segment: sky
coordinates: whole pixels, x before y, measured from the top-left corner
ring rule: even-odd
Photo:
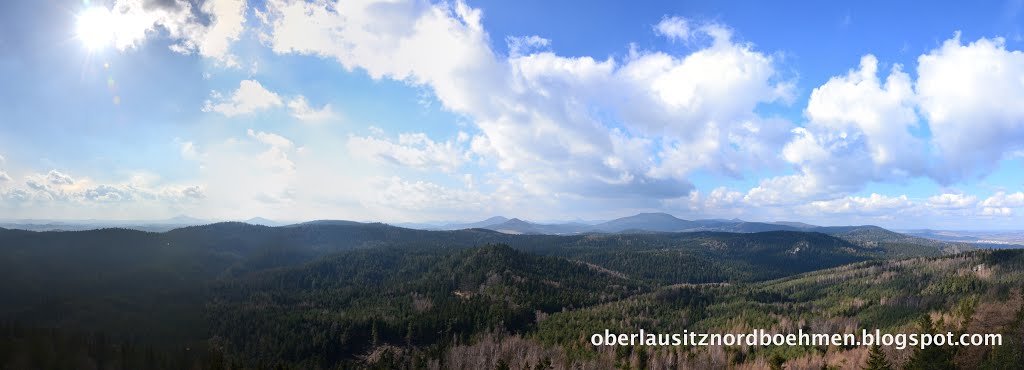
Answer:
[[[713,218],[946,229],[1019,229],[1024,221],[1024,5],[1021,0],[981,2],[841,1],[651,1],[647,2],[449,1],[44,0],[0,3],[0,219],[160,219],[181,215],[218,220],[260,217],[281,220],[339,219],[396,222],[467,221],[501,215],[538,221],[611,219],[641,212],[666,212],[686,219]]]

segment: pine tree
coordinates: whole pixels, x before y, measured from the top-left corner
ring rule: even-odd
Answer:
[[[879,345],[875,344],[871,348],[865,370],[893,370],[893,368],[887,359],[884,353]]]
[[[775,353],[769,360],[769,366],[771,370],[781,370],[785,369],[785,365],[786,359],[779,355]]]
[[[940,370],[949,369],[951,370],[956,368],[953,362],[953,353],[946,347],[932,345],[916,351],[911,357],[903,369],[908,370]],[[929,316],[927,314],[920,319],[919,324],[922,333],[935,334],[936,330]]]

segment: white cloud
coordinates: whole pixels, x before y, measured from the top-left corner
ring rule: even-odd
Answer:
[[[927,198],[927,204],[930,206],[943,209],[965,209],[974,207],[978,201],[978,197],[971,195],[960,194],[954,193],[944,193]]]
[[[66,218],[75,213],[80,217],[95,218],[97,212],[107,205],[116,203],[117,210],[133,213],[143,211],[160,213],[176,209],[180,205],[192,204],[203,198],[202,187],[195,185],[158,184],[154,182],[155,177],[143,174],[136,174],[126,181],[100,182],[87,177],[75,178],[68,174],[55,170],[44,173],[35,173],[27,176],[23,187],[17,187],[0,192],[0,209],[13,208],[28,213],[23,215],[27,217],[40,217],[52,218],[56,211]]]
[[[331,106],[326,104],[320,108],[311,107],[307,99],[301,95],[297,95],[286,101],[278,94],[269,90],[256,80],[242,80],[237,88],[229,97],[225,97],[218,91],[211,92],[210,99],[205,101],[201,111],[208,112],[217,112],[229,117],[254,113],[260,111],[283,106],[287,106],[292,116],[301,121],[308,122],[321,122],[330,120],[337,117]]]
[[[170,46],[173,51],[187,54],[195,52],[204,57],[213,59],[225,66],[233,67],[238,66],[237,57],[230,53],[231,44],[239,39],[244,29],[246,4],[244,0],[208,0],[196,8],[193,4],[200,3],[183,0],[155,1],[141,0],[117,0],[109,10],[109,15],[106,20],[113,25],[112,44],[121,51],[137,47],[148,35],[164,31],[175,43]]]
[[[0,168],[0,187],[4,187],[8,184],[13,183],[12,177],[4,170]],[[11,192],[11,190],[7,190],[0,194],[0,201],[7,198],[7,194]],[[6,159],[0,154],[0,165],[6,164]]]
[[[1007,194],[1007,193],[1000,191],[982,201],[980,205],[983,207],[990,207],[997,208],[1002,207],[1019,208],[1024,207],[1024,192],[1019,192]]]
[[[980,215],[989,216],[1011,216],[1013,212],[1010,208],[1006,207],[983,207]]]
[[[936,208],[949,209],[965,209],[974,207],[978,202],[978,197],[970,195],[945,193],[928,198],[928,205]]]
[[[809,122],[805,126],[794,129],[792,138],[782,150],[782,158],[794,166],[796,174],[765,179],[748,192],[748,198],[756,204],[782,204],[817,199],[860,190],[868,181],[900,180],[925,173],[924,160],[925,144],[911,134],[911,129],[917,127],[918,120],[914,110],[915,99],[909,76],[896,64],[884,82],[879,80],[877,58],[868,54],[862,58],[858,69],[849,71],[845,76],[835,77],[812,91],[806,111]]]
[[[229,52],[231,44],[238,40],[244,29],[246,4],[245,0],[208,0],[202,7],[203,12],[211,15],[212,20],[209,26],[205,28],[201,35],[193,38],[198,40],[191,40],[193,48],[197,49],[201,55],[219,60],[230,66],[238,66],[237,58]]]
[[[550,45],[551,41],[536,35],[526,36],[518,37],[510,36],[506,37],[506,41],[510,56],[513,57],[524,55],[538,49],[546,47]]]
[[[472,150],[501,171],[512,173],[521,185],[535,194],[586,194],[599,197],[672,197],[688,194],[692,187],[685,178],[697,168],[706,168],[736,176],[744,169],[736,164],[759,166],[771,161],[791,127],[780,121],[769,122],[753,113],[757,105],[791,99],[792,84],[782,80],[774,68],[775,57],[756,51],[752,45],[734,42],[728,28],[712,24],[693,31],[707,36],[711,43],[689,55],[677,56],[659,52],[635,51],[620,64],[613,59],[598,61],[590,57],[566,58],[547,51],[523,55],[523,46],[542,46],[547,43],[540,38],[512,39],[513,51],[507,59],[493,52],[480,22],[481,12],[460,2],[453,4],[353,2],[307,2],[284,0],[271,0],[259,15],[268,26],[263,38],[276,53],[295,53],[335,59],[347,69],[361,69],[374,78],[387,78],[429,88],[446,109],[470,118],[481,132],[472,139]]]
[[[655,33],[666,37],[672,40],[688,40],[691,36],[691,31],[689,21],[686,19],[681,17],[675,16],[670,17],[666,16],[654,27]]]
[[[921,167],[920,157],[923,147],[921,142],[910,134],[910,130],[917,127],[918,119],[914,110],[915,99],[909,75],[903,72],[901,65],[894,65],[883,85],[877,74],[878,61],[872,54],[861,58],[860,69],[851,71],[846,76],[833,78],[812,92],[806,111],[810,127],[837,133],[846,137],[864,136],[864,144],[874,166],[882,168],[893,165],[907,170]]]
[[[185,197],[190,198],[200,199],[206,197],[201,187],[197,186],[190,186],[184,188],[180,190],[180,194]]]
[[[247,136],[255,139],[260,142],[268,145],[271,147],[287,150],[291,149],[295,145],[292,141],[284,137],[277,134],[264,132],[258,132],[248,128],[247,132]]]
[[[918,58],[918,79],[915,87],[919,96],[921,112],[928,120],[940,161],[933,175],[938,181],[949,182],[990,173],[1001,159],[1017,150],[1024,149],[1024,105],[1019,103],[1024,100],[1024,52],[1007,50],[1003,38],[987,39],[983,38],[965,45],[961,43],[959,32],[955,37],[946,41],[938,48]]]
[[[687,52],[631,49],[626,57],[565,57],[550,50],[551,41],[539,36],[507,37],[508,56],[494,51],[478,11],[461,2],[308,1],[270,0],[256,10],[261,40],[276,53],[309,55],[334,60],[347,69],[364,72],[373,78],[400,81],[424,93],[469,124],[453,138],[435,140],[424,134],[405,134],[389,139],[372,127],[370,136],[353,136],[326,161],[304,160],[306,150],[279,134],[249,130],[246,137],[222,144],[179,142],[182,158],[201,159],[205,185],[189,193],[241,202],[257,199],[274,207],[313,206],[315,197],[332,198],[324,183],[349,183],[353,199],[331,200],[358,203],[381,188],[390,193],[363,204],[385,210],[454,207],[455,199],[471,202],[545,198],[556,204],[580,203],[645,205],[668,204],[695,210],[793,209],[806,214],[875,214],[886,211],[1010,214],[1016,207],[1011,193],[982,200],[965,194],[939,194],[916,203],[903,196],[851,196],[872,182],[891,183],[927,176],[944,184],[984,176],[1002,159],[1023,153],[1024,89],[1018,81],[1024,70],[1021,52],[1007,50],[1001,39],[982,39],[964,46],[957,36],[919,58],[916,66],[887,65],[866,54],[853,69],[838,74],[811,92],[802,125],[762,114],[764,105],[793,103],[796,88],[779,66],[783,58],[736,38],[727,26],[666,16],[652,29],[657,35],[687,43]],[[237,63],[230,46],[245,33],[245,2],[162,0],[162,6],[142,7],[142,0],[119,0],[117,7],[140,33],[125,33],[117,47],[130,49],[152,32],[167,32],[179,52],[196,53],[229,65]],[[254,80],[242,80],[235,92],[213,93],[202,109],[232,117],[272,109],[284,109],[299,121],[325,121],[338,117],[331,105],[299,95],[277,94]],[[45,176],[28,178],[24,192],[52,199],[78,196],[104,202],[128,199],[132,192],[115,184],[82,183],[55,184]],[[419,169],[435,169],[447,173],[448,183],[383,177],[366,184],[366,176],[382,174],[362,158]],[[695,189],[689,180],[697,172],[741,179],[752,172],[774,174],[751,189]],[[457,173],[471,162],[479,165],[485,173]],[[436,191],[448,200],[432,203],[422,197]]]
[[[217,112],[229,117],[246,114],[279,106],[283,104],[281,97],[277,94],[265,88],[257,80],[242,80],[237,88],[230,97],[225,98],[220,93],[215,91],[211,93],[211,98],[205,102],[202,110],[205,112]]]
[[[747,194],[759,204],[780,204],[827,198],[860,190],[869,182],[897,182],[918,177],[928,177],[944,185],[988,175],[1003,158],[1012,158],[1024,145],[1024,108],[1015,102],[1024,100],[1024,85],[1019,81],[1024,72],[1024,53],[1006,50],[1003,39],[983,39],[964,45],[958,35],[918,59],[916,82],[898,65],[894,65],[883,82],[878,75],[878,60],[870,54],[862,58],[859,68],[833,78],[812,92],[806,111],[808,121],[804,127],[794,130],[794,135],[783,151],[783,158],[794,166],[794,174],[765,179]]]
[[[60,172],[56,170],[52,170],[46,175],[46,179],[50,184],[57,185],[70,185],[75,183],[74,179],[70,176]]]
[[[712,209],[724,209],[740,205],[744,199],[744,194],[737,191],[731,191],[724,187],[718,187],[711,191],[706,198],[704,207]]]
[[[382,207],[406,211],[469,210],[477,212],[493,208],[494,202],[490,197],[471,190],[453,189],[429,182],[421,181],[409,181],[396,177],[380,178],[373,181],[378,190],[369,200],[363,202],[372,207]]]
[[[326,104],[319,109],[314,108],[310,106],[306,98],[300,95],[288,101],[287,105],[290,110],[293,117],[305,122],[321,122],[336,118],[336,114],[332,109],[330,105]]]
[[[394,164],[423,170],[436,168],[446,172],[452,172],[456,170],[470,159],[470,154],[462,143],[466,140],[457,141],[436,142],[422,133],[414,133],[412,134],[400,134],[397,143],[382,138],[350,136],[346,144],[348,151],[353,155],[357,157],[375,160],[380,160]]]
[[[889,215],[896,213],[901,210],[910,208],[914,204],[904,195],[894,197],[873,193],[869,196],[865,197],[850,196],[826,201],[815,201],[808,204],[806,208],[813,213],[845,213],[868,214],[879,214],[883,213]]]
[[[293,152],[295,146],[292,141],[284,137],[274,133],[270,133],[248,129],[246,135],[267,146],[266,150],[258,155],[257,159],[271,168],[278,171],[285,171],[289,172],[295,170],[295,165],[290,156]]]

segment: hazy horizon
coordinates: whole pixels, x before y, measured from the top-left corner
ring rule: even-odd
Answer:
[[[508,219],[517,219],[536,224],[562,224],[579,223],[587,225],[595,225],[616,219],[636,215],[631,214],[609,219],[592,219],[588,220],[574,219],[533,219],[498,215],[477,219],[447,220],[415,221],[364,219],[323,218],[290,220],[274,219],[258,216],[234,219],[209,219],[193,217],[186,215],[178,215],[173,217],[156,219],[49,219],[45,218],[35,219],[14,219],[6,218],[0,219],[0,224],[16,225],[21,224],[27,225],[32,224],[59,223],[87,225],[93,223],[101,225],[108,224],[131,226],[142,226],[147,224],[188,225],[200,225],[209,223],[232,222],[245,222],[255,219],[261,219],[280,226],[317,221],[351,221],[363,223],[383,223],[402,227],[413,226],[430,226],[439,227],[463,224],[478,223],[494,217],[504,217]],[[883,223],[871,224],[827,224],[788,220],[764,220],[738,219],[745,222],[774,223],[802,223],[820,227],[873,225],[896,231],[929,230],[951,232],[1022,232],[1024,228],[977,228],[973,229],[957,228],[905,227],[892,227]],[[720,218],[693,218],[687,220],[708,220]],[[189,219],[193,222],[179,222],[178,219]],[[671,215],[681,219],[686,219],[677,216]]]

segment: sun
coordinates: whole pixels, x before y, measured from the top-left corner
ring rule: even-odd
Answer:
[[[82,42],[84,46],[90,50],[97,50],[102,49],[113,43],[116,35],[116,20],[109,10],[101,7],[96,7],[85,10],[77,18],[77,23],[76,36]]]

